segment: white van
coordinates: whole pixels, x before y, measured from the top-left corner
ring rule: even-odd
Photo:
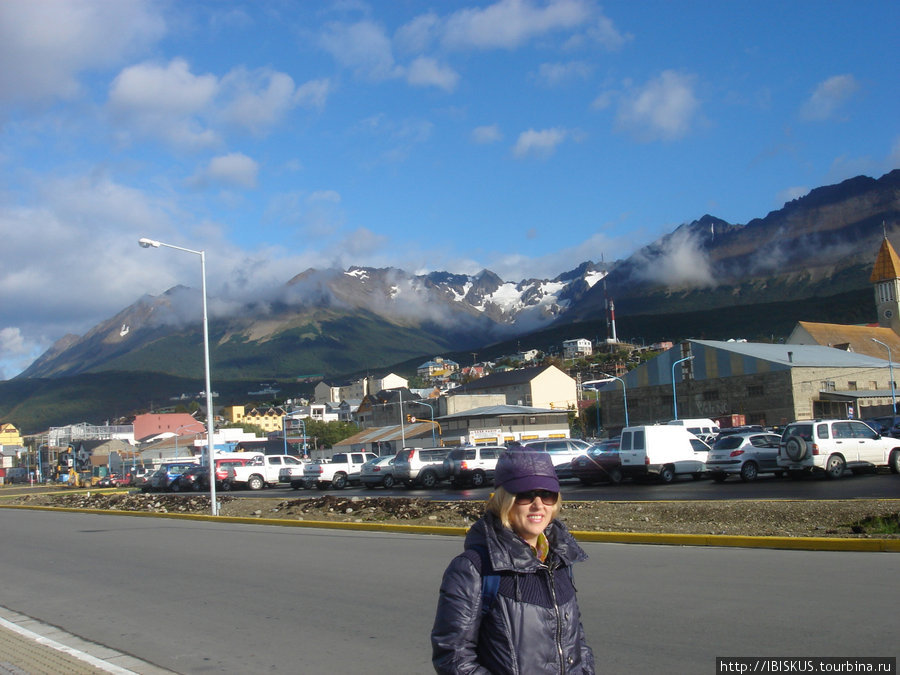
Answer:
[[[690,432],[708,444],[712,443],[715,436],[719,433],[720,429],[718,425],[713,420],[706,418],[694,418],[690,419],[671,420],[667,424],[672,425],[683,426]]]
[[[701,478],[706,470],[705,463],[710,447],[681,425],[662,425],[625,427],[622,431],[619,454],[623,474],[635,478],[651,475],[657,476],[662,482],[670,483],[680,474],[690,474],[695,479]]]

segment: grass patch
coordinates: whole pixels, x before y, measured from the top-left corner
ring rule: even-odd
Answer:
[[[900,534],[900,513],[889,516],[874,516],[860,520],[850,526],[851,530],[856,534],[868,534],[891,535]]]

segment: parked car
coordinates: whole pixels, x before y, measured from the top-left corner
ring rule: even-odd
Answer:
[[[171,481],[169,490],[173,492],[184,491],[209,491],[209,465],[196,465]],[[234,475],[234,467],[242,464],[227,460],[220,460],[216,459],[216,490],[229,491],[233,489]]]
[[[781,437],[776,434],[761,432],[744,432],[720,436],[709,451],[706,463],[707,470],[715,482],[721,482],[731,475],[738,475],[744,483],[755,480],[760,473],[773,473],[780,477],[784,471],[778,466],[777,459]]]
[[[169,489],[172,482],[179,476],[197,465],[195,461],[188,460],[186,461],[177,461],[165,462],[153,473],[145,484],[141,486],[142,491],[146,492],[151,491],[165,491]]]
[[[444,460],[444,471],[455,485],[471,484],[473,488],[481,487],[492,480],[497,461],[506,448],[502,446],[467,446],[452,449]]]
[[[412,448],[406,447],[397,453],[394,464],[394,480],[402,482],[408,487],[418,486],[432,488],[449,477],[444,466],[444,461],[450,452],[450,448]]]
[[[708,418],[690,418],[667,421],[669,425],[681,426],[685,428],[705,443],[710,444],[720,432],[720,429],[714,421]]]
[[[900,438],[900,416],[894,416],[886,416],[871,418],[862,420],[883,436],[890,436],[896,438]]]
[[[711,448],[684,427],[677,425],[645,425],[624,428],[622,432],[619,452],[623,473],[634,478],[654,476],[664,483],[670,483],[680,474],[689,474],[695,479],[703,478],[705,471],[705,463]]]
[[[373,489],[380,486],[388,489],[393,487],[395,480],[393,474],[393,467],[395,455],[383,455],[369,460],[362,465],[360,472],[360,482],[368,489]]]
[[[605,481],[615,485],[621,483],[624,477],[619,456],[619,438],[596,442],[583,454],[572,460],[572,475],[586,485],[591,485]]]
[[[524,446],[536,450],[549,452],[559,479],[572,478],[572,469],[571,464],[573,460],[590,450],[591,444],[579,439],[567,438],[555,438],[553,439],[531,439],[520,442]]]
[[[893,473],[900,473],[900,440],[882,435],[867,424],[859,420],[822,419],[790,423],[781,437],[777,465],[794,477],[804,472],[824,473],[827,478],[835,479],[841,477],[847,468],[854,470],[888,465]]]

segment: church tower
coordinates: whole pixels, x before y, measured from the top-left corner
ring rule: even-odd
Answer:
[[[900,334],[900,258],[888,240],[886,233],[876,258],[870,280],[874,284],[875,298],[879,326],[890,328],[896,333]]]

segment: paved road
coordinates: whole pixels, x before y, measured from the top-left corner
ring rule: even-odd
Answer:
[[[176,672],[430,673],[428,638],[440,576],[449,559],[461,549],[461,538],[344,532],[88,514],[0,510],[3,545],[0,549],[1,605]],[[713,673],[715,655],[809,656],[896,656],[896,608],[900,602],[896,553],[829,553],[602,544],[585,544],[591,559],[575,571],[587,632],[605,673]]]

